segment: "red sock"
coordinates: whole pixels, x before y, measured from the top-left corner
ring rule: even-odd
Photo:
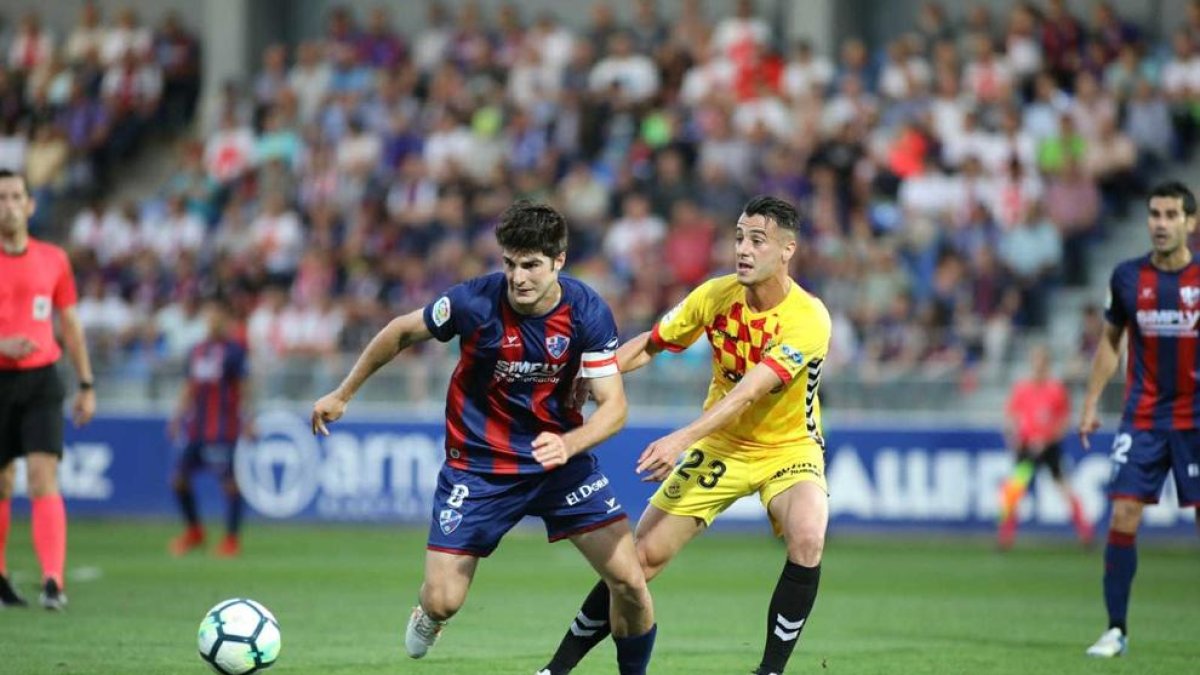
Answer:
[[[61,588],[65,588],[63,574],[65,564],[67,524],[64,502],[60,494],[54,494],[32,499],[32,532],[35,551],[41,565],[44,579],[54,579]]]
[[[1091,525],[1087,520],[1083,510],[1081,502],[1077,496],[1073,496],[1070,501],[1071,511],[1073,523],[1079,537],[1085,540],[1090,540],[1092,536],[1092,530]]]
[[[4,499],[0,501],[0,575],[7,575],[6,560],[6,547],[11,519],[11,499]]]

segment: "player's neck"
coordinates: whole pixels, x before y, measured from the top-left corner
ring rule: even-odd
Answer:
[[[793,282],[786,274],[767,279],[762,282],[746,287],[746,297],[750,310],[756,312],[762,312],[770,309],[781,303],[790,291]]]
[[[509,303],[513,310],[524,316],[539,317],[549,312],[560,303],[562,295],[562,287],[560,282],[556,281],[547,294],[540,300],[532,306],[522,306],[515,303],[510,294],[509,299]]]
[[[1162,271],[1173,272],[1181,270],[1192,262],[1193,256],[1189,248],[1185,246],[1182,246],[1168,254],[1163,255],[1156,252],[1151,254],[1151,262],[1154,267]]]
[[[23,229],[18,229],[12,233],[0,235],[0,247],[6,255],[19,255],[24,253],[28,246],[29,237],[27,231]]]

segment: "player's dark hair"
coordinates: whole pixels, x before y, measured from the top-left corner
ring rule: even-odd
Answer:
[[[24,174],[8,169],[0,169],[0,179],[13,178],[17,178],[21,180],[23,185],[26,187],[26,192],[28,192],[28,182]]]
[[[565,218],[553,208],[544,204],[536,204],[523,199],[513,204],[502,214],[496,232],[497,241],[503,249],[514,252],[537,252],[553,259],[567,250],[568,234]]]
[[[768,195],[759,195],[750,199],[743,209],[743,213],[747,216],[761,215],[775,222],[778,228],[789,232],[793,235],[797,233],[798,221],[798,213],[794,206],[784,200]]]
[[[1194,195],[1187,186],[1178,181],[1169,181],[1160,184],[1155,187],[1148,196],[1147,201],[1154,198],[1180,198],[1185,216],[1195,216],[1197,213],[1197,203]]]

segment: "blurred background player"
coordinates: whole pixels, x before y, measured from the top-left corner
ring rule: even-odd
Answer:
[[[328,434],[325,424],[341,418],[348,403],[368,377],[406,348],[433,337],[443,342],[460,337],[461,356],[450,383],[446,406],[446,459],[438,478],[426,556],[424,580],[406,631],[406,648],[411,658],[422,658],[464,602],[480,558],[490,555],[507,531],[527,515],[542,517],[550,542],[569,538],[599,573],[613,595],[602,616],[613,622],[620,674],[645,674],[656,635],[651,599],[624,512],[590,449],[619,430],[627,417],[627,405],[615,354],[619,336],[610,308],[596,292],[583,283],[559,274],[566,260],[567,226],[562,216],[551,207],[518,201],[503,214],[496,232],[504,270],[457,284],[433,303],[395,319],[372,340],[340,387],[315,403],[312,418],[313,432]],[[590,381],[598,406],[586,422],[571,402],[571,387],[577,375]]]
[[[209,467],[220,480],[226,501],[226,535],[214,553],[224,557],[236,556],[240,550],[239,535],[242,517],[243,503],[234,474],[234,461],[239,439],[253,434],[247,427],[251,419],[251,399],[247,350],[234,336],[234,323],[228,306],[221,299],[211,299],[203,305],[209,329],[205,339],[192,348],[187,359],[187,378],[168,428],[168,434],[174,440],[182,442],[182,452],[172,479],[172,486],[186,525],[186,530],[169,544],[173,555],[182,555],[204,544],[205,533],[200,521],[191,476],[200,469]]]
[[[998,542],[1002,549],[1009,549],[1014,542],[1018,524],[1019,505],[1040,466],[1046,467],[1070,508],[1073,525],[1080,540],[1085,546],[1091,543],[1093,533],[1079,499],[1065,478],[1062,469],[1062,442],[1070,425],[1071,409],[1069,393],[1064,383],[1052,374],[1049,348],[1039,343],[1030,351],[1031,377],[1015,383],[1006,407],[1008,441],[1017,458],[1013,472],[1003,486],[1001,494],[1001,509]]]
[[[1110,456],[1114,465],[1108,496],[1113,505],[1102,581],[1110,626],[1086,652],[1095,657],[1118,657],[1128,649],[1127,611],[1132,584],[1137,568],[1136,536],[1145,504],[1157,503],[1168,472],[1173,472],[1180,507],[1200,507],[1200,399],[1197,395],[1197,370],[1200,365],[1200,342],[1196,328],[1200,317],[1200,268],[1188,246],[1188,238],[1195,231],[1197,206],[1193,193],[1181,183],[1169,182],[1154,188],[1148,199],[1148,227],[1152,248],[1151,253],[1120,263],[1112,272],[1105,330],[1096,352],[1088,382],[1080,426],[1081,441],[1088,448],[1088,435],[1101,427],[1097,409],[1102,390],[1117,368],[1122,341],[1128,333],[1128,370],[1124,410]]]
[[[757,492],[777,534],[785,538],[788,556],[769,604],[763,655],[755,674],[782,674],[816,600],[828,513],[828,496],[824,473],[824,442],[820,430],[820,405],[817,396],[821,370],[831,339],[831,319],[822,302],[795,283],[787,273],[797,245],[798,213],[792,205],[775,197],[757,196],[747,202],[737,222],[735,241],[736,273],[715,278],[698,287],[648,331],[621,346],[617,360],[622,373],[642,368],[661,351],[681,352],[706,334],[712,346],[712,378],[703,414],[692,423],[650,444],[640,456],[637,470],[662,483],[637,524],[637,549],[648,580],[657,576],[681,549],[738,499]],[[597,583],[552,658],[538,675],[565,675],[609,633],[604,619],[609,602],[607,586]]]
[[[63,415],[64,387],[55,366],[63,352],[54,335],[53,314],[58,311],[63,341],[80,386],[71,407],[74,424],[85,425],[93,416],[96,406],[91,365],[76,308],[77,294],[71,266],[62,248],[30,237],[27,225],[37,206],[28,193],[24,176],[0,169],[0,606],[22,606],[26,604],[10,585],[4,556],[11,519],[11,501],[15,480],[15,458],[26,457],[28,489],[32,507],[32,539],[42,571],[41,605],[53,611],[66,607],[64,571],[66,551],[66,512],[56,476],[63,451]]]

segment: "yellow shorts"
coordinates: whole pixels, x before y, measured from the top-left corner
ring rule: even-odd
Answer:
[[[699,446],[685,452],[682,460],[649,500],[652,505],[670,514],[701,518],[707,526],[721,513],[742,497],[757,492],[764,507],[768,508],[774,497],[800,482],[812,481],[828,494],[823,451],[818,445],[781,450],[778,455],[750,459]],[[780,531],[772,518],[776,533]]]

